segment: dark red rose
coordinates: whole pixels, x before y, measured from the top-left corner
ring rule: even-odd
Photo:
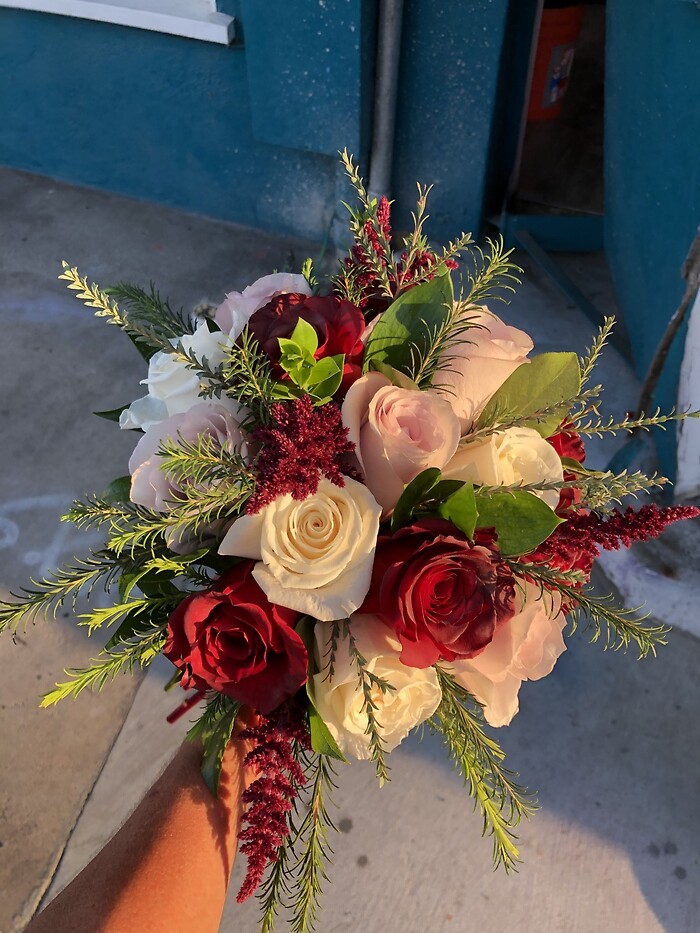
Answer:
[[[183,673],[181,684],[184,688],[213,689],[250,706],[262,714],[269,713],[294,694],[306,682],[308,659],[303,642],[293,627],[300,615],[296,612],[271,604],[251,575],[254,561],[238,564],[222,576],[210,590],[189,596],[178,606],[168,621],[168,638],[163,652]]]
[[[365,326],[364,317],[360,309],[349,302],[334,296],[321,297],[287,293],[275,297],[251,316],[249,326],[264,351],[274,363],[278,363],[280,355],[279,338],[289,338],[300,318],[312,325],[318,336],[319,344],[315,355],[317,359],[338,354],[344,354],[346,367],[349,372],[360,364],[364,348],[361,339]]]
[[[370,591],[360,611],[378,615],[394,630],[402,645],[401,661],[409,666],[425,668],[440,660],[473,658],[492,640],[496,627],[514,616],[515,586],[513,576],[500,557],[492,530],[479,530],[473,543],[450,523],[441,519],[424,519],[401,529],[392,536],[379,536]]]
[[[571,422],[564,420],[560,425],[556,433],[547,438],[548,443],[553,447],[561,458],[569,458],[581,463],[585,462],[586,453],[581,437],[573,428]],[[558,515],[566,515],[572,507],[578,505],[581,499],[581,491],[575,487],[565,487],[560,492],[560,500],[555,510]],[[564,480],[572,481],[576,478],[575,474],[564,469]]]
[[[582,440],[579,434],[573,429],[573,425],[569,421],[564,421],[553,435],[547,438],[548,443],[554,448],[561,458],[569,458],[581,463],[585,462],[586,453]]]

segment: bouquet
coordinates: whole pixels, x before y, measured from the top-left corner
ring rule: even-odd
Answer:
[[[349,155],[342,154],[360,203],[349,211],[354,245],[323,291],[308,259],[300,273],[268,274],[199,318],[176,312],[157,292],[123,284],[103,291],[65,263],[61,277],[96,314],[126,332],[147,362],[146,395],[114,411],[96,413],[135,433],[129,471],[102,493],[74,503],[64,520],[106,532],[104,547],[47,577],[0,606],[0,628],[12,632],[101,583],[116,598],[78,618],[90,630],[107,630],[104,647],[90,667],[74,671],[42,699],[43,707],[103,685],[121,672],[145,667],[161,652],[173,663],[172,682],[190,693],[178,712],[198,709],[190,735],[203,743],[202,774],[215,795],[223,754],[244,706],[256,714],[240,734],[253,745],[247,759],[258,775],[246,792],[241,847],[249,861],[239,900],[260,892],[264,930],[271,930],[280,905],[291,907],[293,930],[313,928],[333,824],[326,803],[340,769],[351,759],[371,759],[381,785],[390,779],[390,752],[415,728],[439,734],[492,839],[494,864],[511,871],[519,859],[516,828],[535,803],[504,764],[504,753],[487,728],[506,726],[517,712],[520,686],[550,674],[568,635],[582,625],[608,648],[635,646],[643,658],[664,643],[668,630],[591,592],[588,583],[597,554],[657,535],[671,522],[700,514],[687,507],[618,508],[624,499],[663,486],[664,476],[587,469],[584,438],[657,426],[689,414],[675,412],[615,420],[600,414],[601,386],[592,381],[594,366],[614,323],[608,317],[584,357],[568,352],[534,354],[530,336],[499,319],[486,305],[512,290],[518,270],[499,241],[480,251],[465,234],[440,251],[431,250],[424,232],[427,189],[420,186],[413,230],[394,251],[388,200],[371,200]]]

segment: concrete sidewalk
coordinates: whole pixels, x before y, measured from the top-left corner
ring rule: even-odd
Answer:
[[[575,635],[551,678],[522,688],[520,716],[499,736],[524,782],[538,791],[542,810],[522,830],[524,865],[516,878],[490,872],[490,843],[480,839],[480,821],[437,741],[407,742],[392,757],[392,783],[379,791],[370,766],[343,767],[336,802],[340,836],[319,929],[322,933],[502,930],[548,931],[696,931],[700,922],[700,737],[697,677],[700,641],[678,632],[658,659],[642,662],[586,644],[585,635]],[[132,201],[0,169],[0,198],[5,204],[1,302],[5,355],[2,401],[4,453],[0,499],[0,583],[9,589],[91,544],[56,521],[71,499],[123,473],[134,440],[88,412],[117,406],[137,395],[144,369],[128,340],[92,317],[55,279],[63,257],[103,285],[122,279],[145,283],[150,279],[179,306],[220,300],[223,294],[285,264],[291,251],[297,266],[314,245],[275,237]],[[67,616],[31,631],[16,645],[0,639],[0,749],[0,932],[20,931],[50,884],[49,896],[66,884],[123,821],[172,754],[187,723],[168,728],[163,718],[179,698],[160,689],[169,675],[167,662],[155,664],[141,682],[125,678],[98,694],[47,712],[36,709],[37,699],[67,665],[78,665],[95,652]],[[502,316],[533,334],[537,350],[585,348],[595,328],[533,269],[527,269],[526,283]],[[628,366],[609,350],[599,376],[609,387],[609,411],[620,415],[635,402],[638,385]],[[600,256],[565,257],[570,273],[607,314],[613,298]],[[224,933],[256,931],[257,904],[236,905],[234,894],[245,867],[240,859],[222,927]],[[604,466],[615,447],[588,444],[590,462]]]

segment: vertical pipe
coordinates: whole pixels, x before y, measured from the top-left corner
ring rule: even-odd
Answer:
[[[371,196],[379,198],[390,194],[395,129],[403,11],[403,0],[380,0],[379,15],[375,94],[372,139],[368,190]]]

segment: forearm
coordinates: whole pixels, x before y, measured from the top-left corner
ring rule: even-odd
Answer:
[[[173,933],[196,930],[200,933],[217,932],[235,854],[241,813],[241,796],[244,780],[242,762],[245,751],[242,741],[234,739],[226,753],[218,798],[214,798],[202,780],[199,769],[202,748],[186,743],[123,827],[85,869],[47,907],[28,928],[27,933],[98,933],[125,933],[137,930],[147,933]]]

